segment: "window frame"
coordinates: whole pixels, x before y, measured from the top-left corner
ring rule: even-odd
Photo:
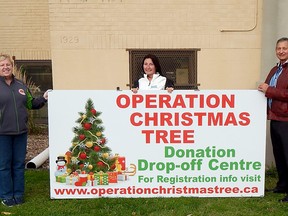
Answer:
[[[148,54],[152,54],[156,55],[159,59],[162,68],[162,72],[165,77],[169,78],[169,77],[166,73],[166,71],[163,71],[163,63],[161,63],[161,59],[166,58],[188,57],[188,79],[187,84],[180,84],[174,83],[175,87],[175,89],[189,89],[198,90],[199,85],[197,80],[198,80],[197,66],[198,60],[198,51],[200,51],[200,49],[196,48],[194,49],[127,49],[125,50],[129,52],[129,84],[126,86],[132,86],[134,81],[138,80],[139,78],[139,71],[137,71],[137,66],[136,61],[139,65],[139,60],[137,61],[136,59],[141,57],[143,59],[144,56]],[[174,75],[176,76],[176,70]]]

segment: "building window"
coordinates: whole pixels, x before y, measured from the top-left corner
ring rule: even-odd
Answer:
[[[130,68],[130,86],[132,86],[135,81],[142,77],[142,63],[144,56],[148,54],[152,54],[156,55],[159,59],[162,70],[162,74],[173,81],[176,89],[198,89],[197,76],[197,52],[201,50],[199,49],[141,49],[129,49],[130,63],[129,70]]]
[[[19,60],[15,59],[15,64],[18,68],[22,68],[22,70],[26,72],[27,78],[30,79],[31,77],[31,81],[35,83],[35,85],[39,87],[40,91],[35,93],[33,96],[36,97],[44,94],[44,93],[47,89],[51,89],[53,88],[52,77],[52,64],[50,60]],[[31,113],[34,119],[35,123],[46,124],[48,123],[48,113],[47,106],[45,106],[41,109],[37,110],[33,110]]]

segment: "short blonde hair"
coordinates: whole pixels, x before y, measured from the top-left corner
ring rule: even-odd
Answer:
[[[11,63],[14,68],[14,61],[12,57],[10,55],[6,54],[0,54],[0,61],[2,61],[6,59],[8,59]]]

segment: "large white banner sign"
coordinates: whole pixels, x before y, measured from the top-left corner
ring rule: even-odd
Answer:
[[[171,94],[161,91],[141,91],[135,94],[129,91],[67,91],[55,90],[49,93],[49,141],[50,163],[50,179],[51,199],[72,198],[127,197],[251,197],[264,196],[266,123],[266,100],[262,93],[255,90],[223,91],[175,91]]]

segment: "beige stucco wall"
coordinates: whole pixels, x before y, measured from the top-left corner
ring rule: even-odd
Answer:
[[[118,86],[122,89],[129,89],[126,85],[129,81],[129,54],[126,49],[136,49],[154,48],[165,49],[200,48],[198,66],[198,81],[201,85],[199,89],[254,89],[259,78],[259,74],[261,47],[261,0],[250,0],[246,1],[236,0],[166,0],[163,4],[163,0],[49,0],[51,48],[53,67],[54,89],[114,89]]]

